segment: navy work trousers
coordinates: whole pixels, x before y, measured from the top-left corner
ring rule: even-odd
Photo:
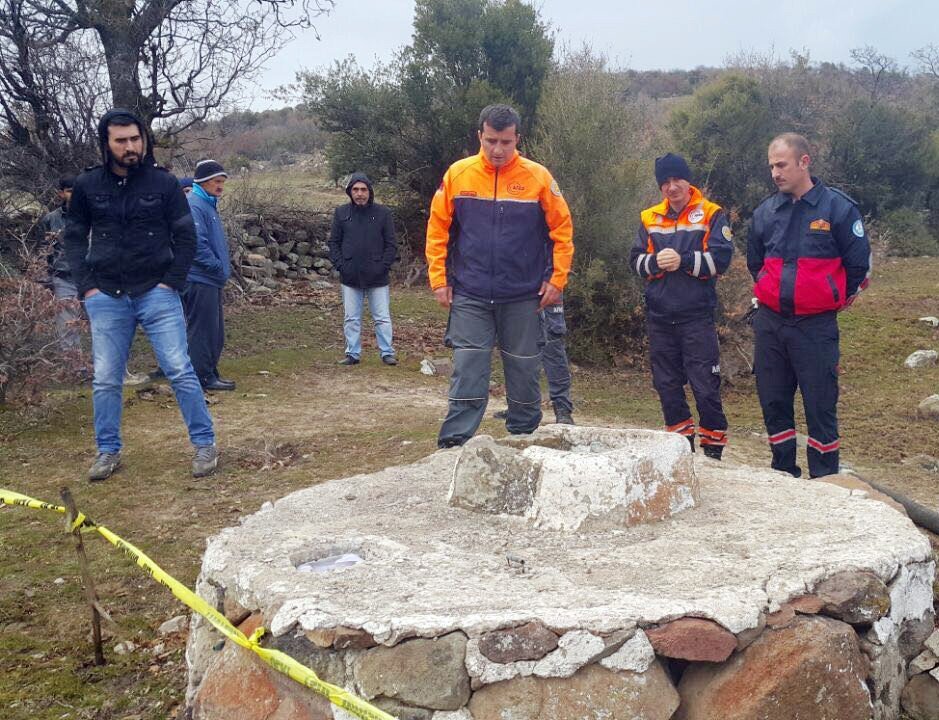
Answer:
[[[182,299],[185,313],[189,354],[192,365],[201,384],[205,385],[219,378],[217,365],[223,349],[224,341],[223,290],[210,284],[194,282],[190,282],[182,295]]]
[[[839,331],[836,314],[832,312],[806,316],[783,316],[762,305],[754,316],[755,350],[754,371],[756,375],[759,398],[772,451],[772,468],[798,475],[800,471],[796,463],[796,435],[794,415],[794,395],[797,387],[801,390],[809,438],[807,453],[810,476],[814,478],[839,472],[839,441],[837,416],[839,345]]]
[[[706,317],[675,324],[649,319],[647,323],[654,386],[659,395],[667,429],[693,439],[696,433],[694,420],[688,405],[684,387],[687,382],[691,386],[699,416],[698,436],[702,445],[724,446],[727,442],[727,423],[720,396],[720,363],[718,338],[713,320]]]
[[[545,332],[545,341],[542,358],[544,371],[547,379],[550,398],[555,411],[562,410],[568,413],[574,412],[571,397],[571,385],[572,379],[565,344],[565,338],[567,331],[563,303],[546,307],[542,312]]]
[[[455,294],[451,305],[447,333],[447,344],[453,348],[453,372],[450,383],[448,413],[439,431],[438,447],[446,447],[463,444],[475,434],[483,418],[488,401],[492,351],[498,341],[505,377],[507,406],[506,428],[512,434],[531,433],[537,428],[542,418],[539,380],[542,360],[543,330],[538,298],[508,303],[490,303]]]

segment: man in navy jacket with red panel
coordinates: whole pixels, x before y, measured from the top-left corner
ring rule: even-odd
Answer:
[[[747,260],[759,306],[753,320],[755,339],[755,371],[759,396],[772,453],[772,467],[799,477],[802,469],[796,464],[796,435],[793,406],[796,387],[801,390],[808,429],[807,454],[811,478],[838,473],[840,444],[837,416],[839,357],[839,334],[837,312],[850,305],[868,281],[871,263],[869,242],[857,203],[843,192],[826,186],[810,174],[810,150],[806,138],[791,132],[776,137],[769,145],[768,161],[778,192],[763,201],[754,212],[748,243]]]

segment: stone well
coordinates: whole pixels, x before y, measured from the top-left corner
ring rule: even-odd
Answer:
[[[662,432],[555,426],[499,443],[483,435],[460,449],[438,452],[416,463],[317,485],[279,500],[210,539],[196,590],[248,633],[260,623],[271,630],[264,640],[313,668],[324,680],[346,687],[402,720],[578,720],[582,718],[675,720],[896,719],[911,661],[933,629],[932,590],[935,568],[929,543],[902,512],[855,479],[836,476],[832,483],[791,479],[788,475],[692,456],[684,438]],[[212,627],[196,618],[187,651],[190,670],[188,699],[194,718],[209,720],[327,720],[350,717],[311,692],[268,670],[250,653],[224,643]]]

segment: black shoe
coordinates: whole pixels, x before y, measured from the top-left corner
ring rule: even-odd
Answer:
[[[234,391],[236,387],[236,383],[233,381],[229,381],[218,378],[213,378],[213,379],[202,384],[203,390],[210,391]]]
[[[507,410],[500,410],[492,413],[492,418],[501,420],[505,420],[507,417]]]
[[[555,423],[557,424],[576,425],[572,417],[572,413],[570,411],[563,409],[555,409]]]
[[[719,445],[703,445],[703,451],[706,457],[719,461],[722,458],[723,446]]]
[[[349,366],[359,364],[360,360],[350,355],[346,355],[344,359],[338,362],[339,365],[345,366]]]
[[[384,364],[390,366],[394,366],[398,364],[395,355],[384,355],[381,359]]]
[[[446,449],[461,446],[466,442],[458,439],[449,438],[451,439],[439,440],[437,444],[438,449]]]

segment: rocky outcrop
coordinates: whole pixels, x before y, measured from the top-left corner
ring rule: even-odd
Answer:
[[[904,363],[905,367],[912,369],[935,366],[939,360],[939,352],[932,350],[917,350],[908,356]]]

